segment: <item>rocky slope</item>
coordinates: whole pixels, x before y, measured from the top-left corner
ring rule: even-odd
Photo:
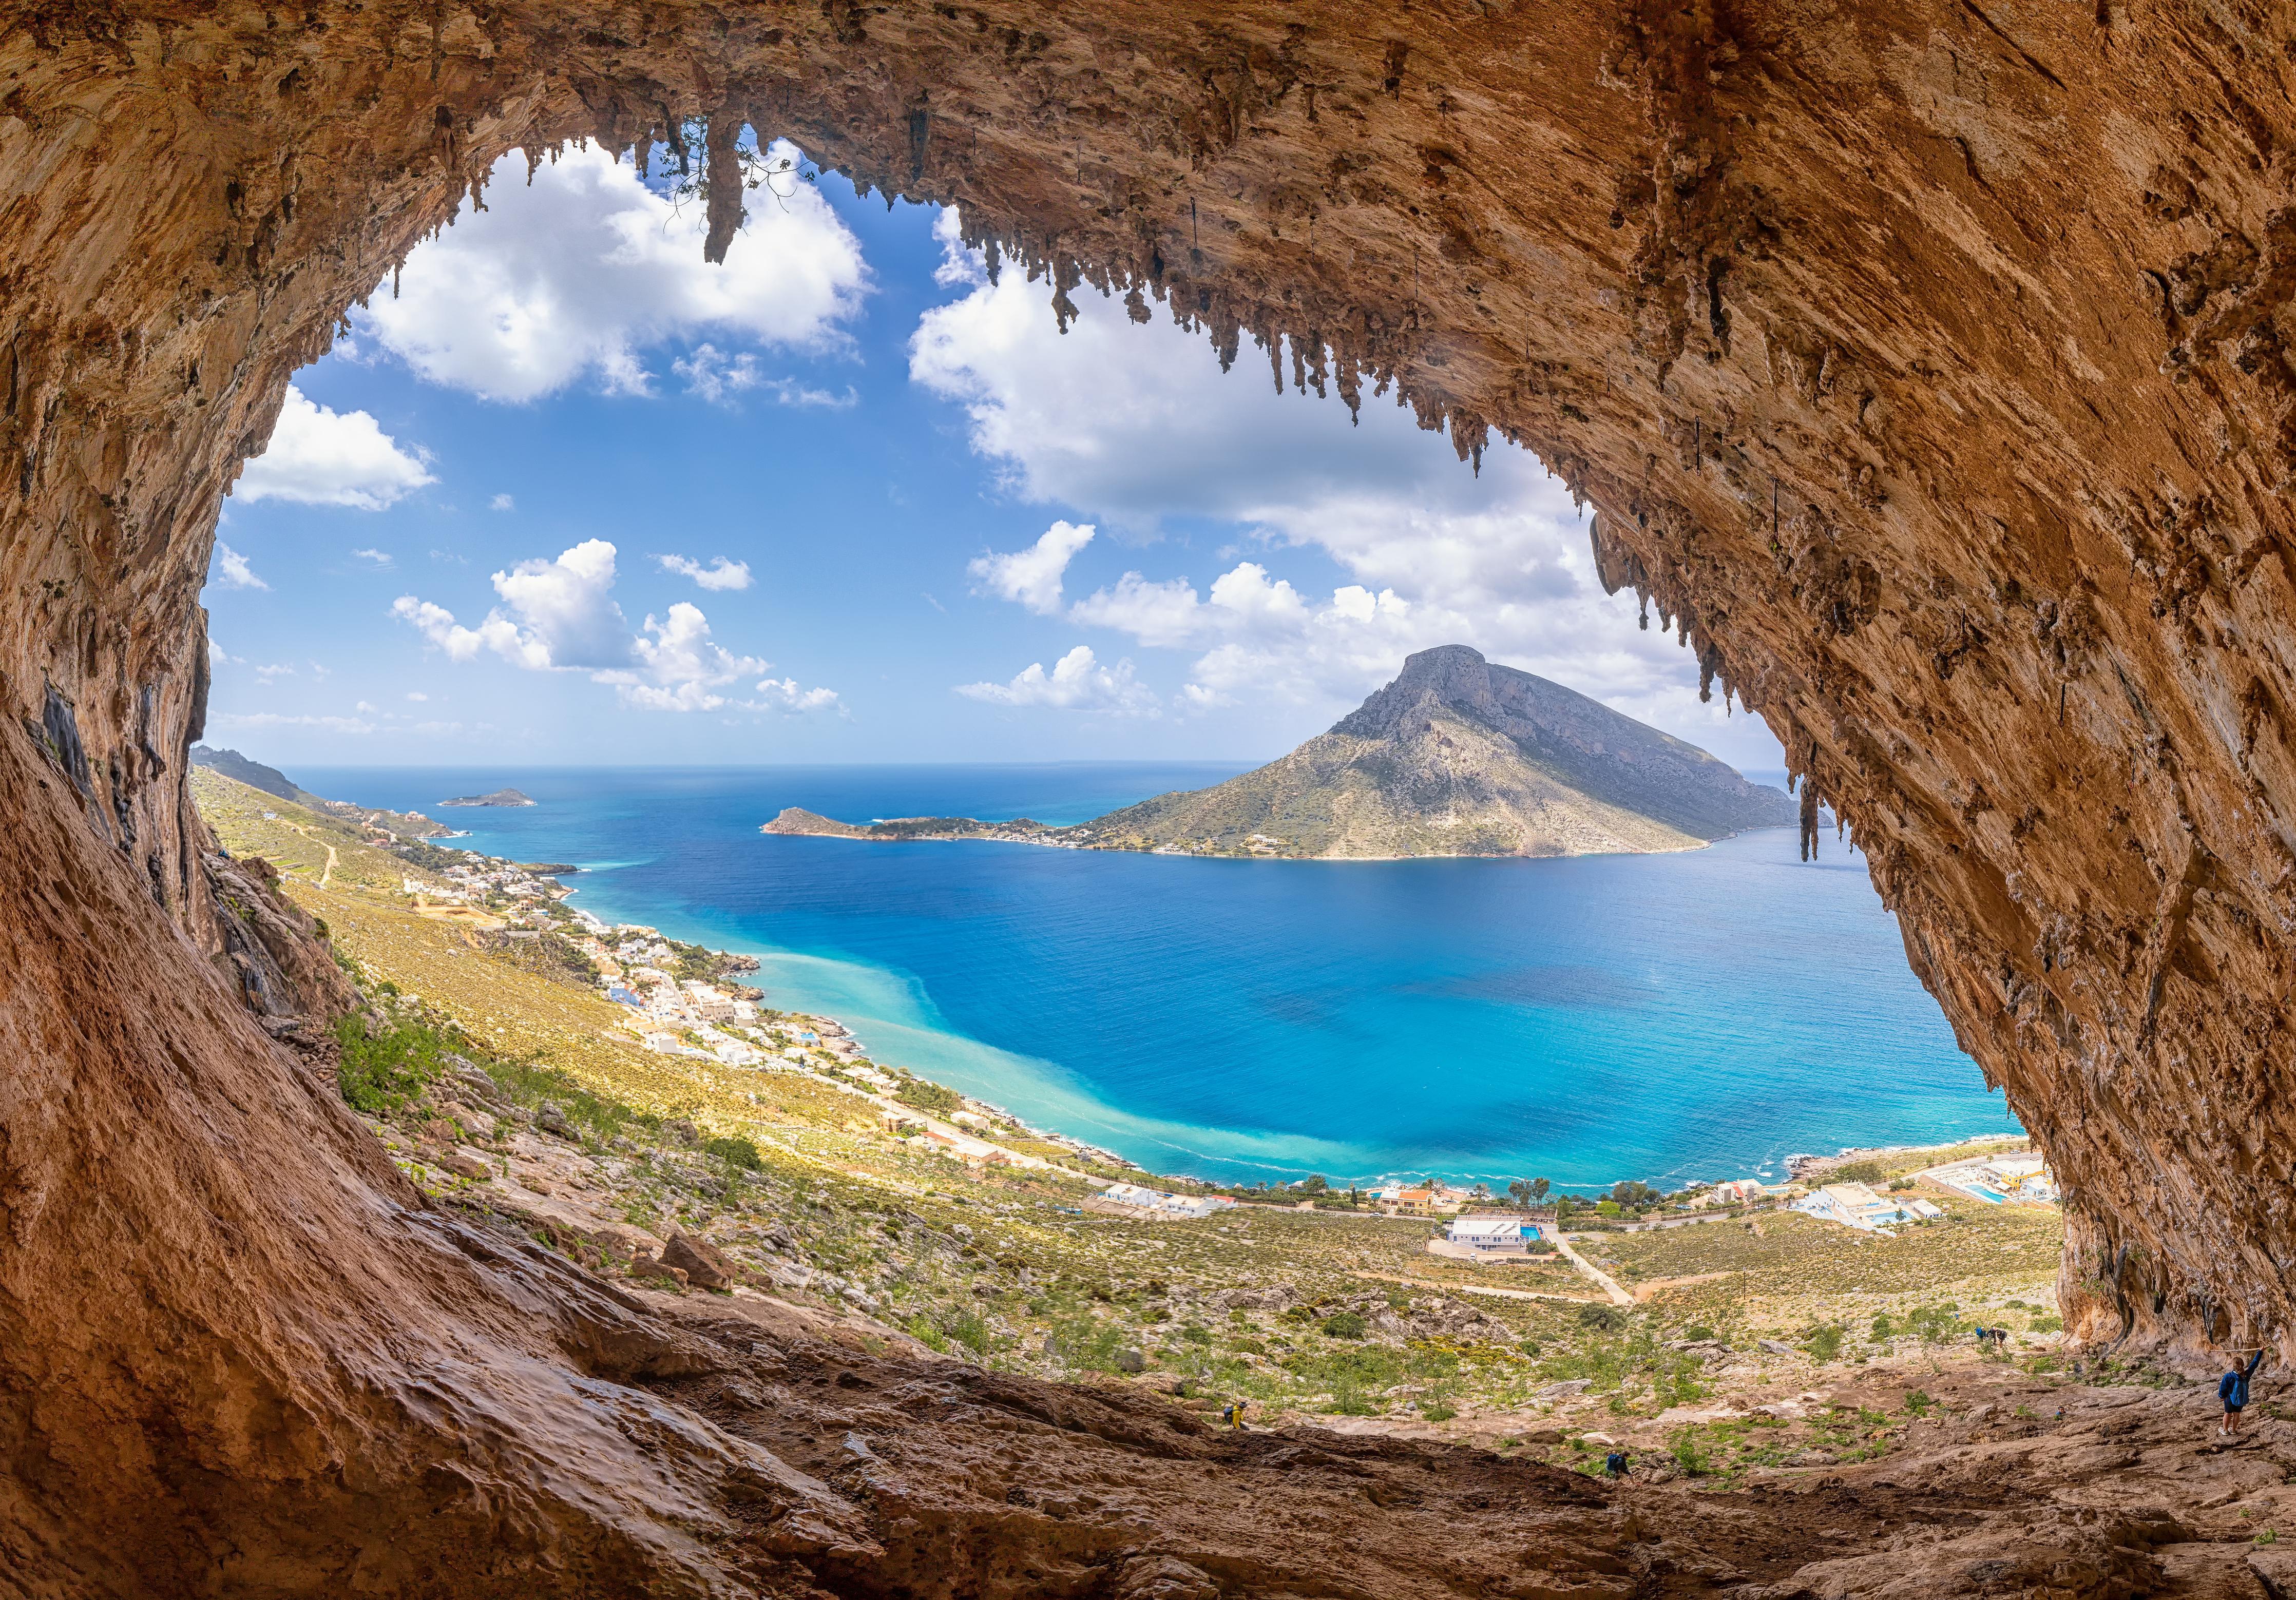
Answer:
[[[1453,645],[1411,655],[1398,677],[1336,726],[1275,762],[1206,790],[1165,794],[1074,826],[943,817],[898,818],[857,825],[786,808],[762,832],[891,842],[984,838],[1071,848],[1308,858],[1565,855],[1682,850],[1748,827],[1786,825],[1796,818],[1792,800],[1776,790],[1752,784],[1710,755],[1537,676],[1487,663],[1473,649]]]
[[[385,1588],[735,1588],[740,1550],[840,1538],[763,1448],[623,1383],[679,1350],[631,1309],[420,1210],[246,1013],[183,774],[208,698],[200,587],[224,490],[273,426],[289,376],[506,151],[585,136],[699,152],[714,254],[740,248],[732,138],[745,121],[891,193],[960,203],[967,234],[1048,283],[1059,316],[1086,283],[1200,327],[1224,357],[1266,338],[1275,373],[1353,404],[1390,387],[1472,455],[1492,429],[1530,444],[1595,508],[1603,581],[1639,590],[1844,816],[1961,1039],[2048,1148],[2074,1208],[2062,1293],[2073,1327],[2104,1341],[2289,1347],[2296,1170],[2296,670],[2291,231],[2296,18],[2253,0],[1800,6],[1561,0],[1545,6],[980,0],[932,7],[519,0],[472,6],[365,0],[14,0],[0,15],[0,1038],[16,1067],[0,1084],[0,1398],[12,1419],[3,1570],[58,1590],[307,1589],[378,1564]],[[1341,1545],[1310,1517],[1291,1530],[1318,1560]],[[1424,1534],[1382,1514],[1381,1552]]]

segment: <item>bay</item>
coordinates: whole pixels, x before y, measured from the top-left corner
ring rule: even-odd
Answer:
[[[317,793],[433,815],[471,833],[458,843],[520,859],[580,863],[576,906],[758,957],[769,1004],[842,1019],[874,1054],[1160,1170],[1234,1182],[1283,1182],[1317,1171],[1340,1183],[1421,1174],[1494,1184],[1538,1176],[1570,1188],[1777,1175],[1784,1154],[2017,1131],[1907,966],[1898,931],[1857,856],[1825,833],[1819,861],[1801,863],[1792,829],[1760,830],[1681,855],[1321,864],[1200,860],[980,842],[891,845],[761,835],[758,825],[791,804],[848,820],[934,814],[1077,822],[1158,792],[1219,782],[1238,766],[1094,763],[1034,766],[664,768],[309,768],[295,775]],[[511,785],[537,800],[533,808],[437,809],[439,799]]]

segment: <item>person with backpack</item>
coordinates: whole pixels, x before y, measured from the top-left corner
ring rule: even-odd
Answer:
[[[2220,1436],[2233,1436],[2238,1433],[2243,1411],[2249,1399],[2251,1382],[2261,1361],[2264,1350],[2258,1349],[2244,1367],[2236,1364],[2223,1374],[2218,1386],[2218,1396],[2224,1406],[2224,1416],[2220,1428]]]

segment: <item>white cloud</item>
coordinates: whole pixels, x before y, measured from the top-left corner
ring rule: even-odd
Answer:
[[[1339,401],[1274,391],[1266,353],[1247,348],[1225,375],[1204,337],[1163,320],[1136,326],[1115,302],[1080,289],[1070,332],[1059,334],[1042,285],[1010,271],[995,288],[955,245],[955,223],[943,214],[944,281],[972,286],[962,298],[925,313],[910,344],[912,381],[965,407],[973,450],[994,464],[1012,496],[1085,513],[1102,529],[1151,537],[1178,520],[1206,519],[1243,525],[1247,549],[1190,574],[1185,552],[1152,543],[1160,563],[1135,554],[1119,571],[1106,544],[988,556],[972,570],[981,587],[1039,613],[1119,633],[1141,649],[1191,652],[1182,708],[1293,706],[1336,715],[1391,677],[1410,651],[1456,642],[1568,685],[1743,763],[1775,765],[1776,745],[1752,718],[1726,721],[1722,693],[1701,704],[1693,661],[1670,636],[1635,628],[1633,596],[1605,597],[1594,578],[1586,523],[1562,488],[1529,453],[1496,443],[1472,475],[1444,436],[1422,431],[1410,413],[1366,393],[1359,427]],[[1037,561],[1003,582],[1004,563]]]
[[[708,567],[684,555],[657,555],[654,559],[664,570],[689,578],[703,589],[714,591],[743,590],[750,587],[752,580],[751,570],[746,562],[733,561],[722,555],[716,557]]]
[[[1057,521],[1027,550],[1004,554],[991,553],[970,562],[967,570],[985,592],[1021,604],[1039,615],[1057,614],[1062,596],[1062,577],[1072,558],[1095,538],[1095,527]]]
[[[1042,707],[1127,715],[1156,716],[1158,701],[1152,692],[1136,681],[1130,661],[1121,660],[1112,668],[1101,667],[1091,647],[1080,644],[1058,660],[1049,675],[1041,662],[1034,663],[1004,685],[984,682],[957,686],[956,693],[977,700],[1014,706]]]
[[[774,679],[767,678],[754,685],[760,701],[745,703],[749,709],[758,710],[767,709],[795,713],[840,709],[838,692],[825,688],[803,689],[791,678]]]
[[[594,672],[593,680],[614,685],[621,703],[644,710],[685,711],[717,710],[727,702],[717,690],[739,677],[761,672],[770,664],[761,659],[735,655],[711,641],[705,615],[689,602],[671,605],[664,620],[647,616],[644,633],[629,641],[634,664],[628,669]]]
[[[405,698],[411,702],[426,702],[430,698],[427,693],[420,691],[411,691],[406,693]]]
[[[488,508],[494,512],[502,513],[512,512],[515,508],[514,497],[507,493],[499,493],[493,496],[488,502]]]
[[[791,380],[775,380],[768,385],[776,394],[781,404],[800,407],[840,410],[849,409],[857,405],[859,397],[856,389],[849,383],[841,393],[805,386]]]
[[[586,380],[607,392],[649,393],[646,349],[702,333],[806,353],[831,351],[842,342],[839,324],[857,311],[867,283],[859,242],[814,186],[800,185],[790,197],[749,207],[749,221],[721,267],[703,261],[704,207],[674,204],[644,186],[631,166],[592,146],[561,151],[527,185],[523,155],[512,152],[496,165],[483,212],[466,203],[452,227],[418,247],[406,260],[395,299],[385,286],[354,321],[424,378],[493,399],[523,403]],[[721,357],[703,381],[688,369],[701,349],[675,369],[700,393],[714,383],[721,398],[742,357]]]
[[[757,387],[765,379],[754,354],[745,351],[729,357],[707,341],[694,348],[690,356],[673,360],[672,370],[686,382],[687,391],[712,405],[725,405],[737,393]]]
[[[713,641],[704,612],[690,603],[677,602],[659,619],[650,615],[635,636],[611,595],[616,577],[616,546],[594,538],[570,548],[554,560],[529,559],[493,575],[493,587],[502,601],[475,628],[463,626],[447,608],[411,595],[398,598],[391,611],[455,661],[470,661],[488,650],[525,670],[587,670],[592,681],[614,687],[620,703],[636,709],[670,711],[715,710],[729,702],[721,690],[734,680],[763,673],[771,664],[761,658],[735,653]],[[723,577],[721,567],[701,570],[708,577]]]
[[[378,708],[370,702],[361,700],[356,703],[355,710],[361,713],[370,715],[379,714]]]
[[[267,712],[252,713],[220,713],[210,718],[210,726],[226,731],[239,729],[251,730],[291,727],[310,728],[341,734],[365,734],[374,731],[374,725],[361,718],[327,715],[293,715]]]
[[[258,678],[266,683],[281,677],[295,676],[297,669],[291,664],[280,663],[259,666],[255,669],[255,674]]]
[[[849,384],[841,394],[805,385],[792,379],[767,377],[752,352],[727,354],[708,341],[695,347],[688,356],[673,359],[672,371],[685,382],[687,391],[709,404],[730,406],[735,395],[756,389],[772,393],[782,406],[847,410],[858,403],[857,391]]]
[[[413,491],[435,481],[420,455],[401,449],[365,410],[340,413],[313,403],[291,383],[266,452],[249,463],[232,493],[234,499],[250,503],[268,499],[374,511],[386,508]]]
[[[232,656],[216,641],[209,639],[207,647],[210,669],[240,661],[244,659]]]
[[[215,547],[213,580],[224,588],[268,590],[270,586],[254,573],[246,558],[228,545],[218,540]]]
[[[350,552],[355,558],[367,562],[379,570],[387,570],[395,566],[394,558],[389,554],[374,548],[359,548]]]

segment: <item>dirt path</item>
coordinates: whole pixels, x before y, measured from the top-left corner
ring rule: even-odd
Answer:
[[[1636,1297],[1620,1286],[1616,1280],[1595,1268],[1577,1252],[1558,1230],[1552,1237],[1558,1250],[1579,1273],[1602,1288],[1613,1304],[1632,1309],[1636,1303]]]
[[[328,886],[332,872],[338,864],[338,853],[335,847],[330,844],[325,847],[327,853],[327,861],[317,886],[323,889]]]
[[[1632,1295],[1638,1303],[1665,1291],[1721,1280],[1737,1274],[1733,1270],[1648,1281],[1633,1286]]]

